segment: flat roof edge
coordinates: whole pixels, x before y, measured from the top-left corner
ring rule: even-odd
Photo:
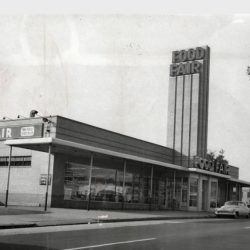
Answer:
[[[24,139],[13,139],[4,141],[4,144],[10,146],[14,146],[26,145],[45,144],[49,144],[53,142],[51,141],[53,141],[51,137],[47,137],[45,138],[40,138]]]
[[[230,177],[229,175],[219,174],[221,173],[212,172],[196,168],[189,168],[190,173],[191,172],[203,174],[210,175],[217,177],[226,178],[224,179],[229,179]]]
[[[245,180],[236,179],[231,177],[229,180],[235,182],[242,184],[248,185],[250,188],[250,182],[244,181]]]
[[[102,153],[108,155],[116,156],[121,158],[133,160],[151,164],[161,166],[183,171],[188,171],[188,169],[187,168],[176,165],[169,163],[167,163],[151,159],[133,155],[119,152],[115,151],[87,145],[69,141],[64,140],[56,138],[52,138],[53,143],[59,145],[67,146],[80,149],[98,153]]]
[[[224,178],[230,181],[239,183],[247,185],[250,187],[250,182],[245,181],[233,178],[230,176],[217,173],[210,172],[200,169],[192,168],[188,168],[169,163],[164,162],[151,159],[143,157],[115,151],[101,148],[87,145],[69,141],[50,137],[42,138],[20,139],[13,139],[4,141],[4,144],[8,146],[15,146],[17,147],[23,145],[49,144],[61,146],[66,146],[98,153],[114,156],[126,159],[131,160],[142,162],[169,168],[176,170],[203,174],[218,177]]]

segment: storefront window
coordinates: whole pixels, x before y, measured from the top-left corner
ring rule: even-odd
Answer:
[[[175,201],[174,208],[178,209],[179,208],[180,208],[181,199],[182,191],[181,193],[182,189],[182,178],[180,177],[176,177],[175,184]]]
[[[181,202],[182,204],[180,205],[184,206],[187,206],[188,190],[188,179],[187,177],[183,177],[182,188],[182,197]]]
[[[124,160],[116,158],[103,155],[95,155],[94,157],[92,174],[91,189],[91,200],[100,201],[116,202],[120,202],[123,200],[122,193],[123,174],[123,170]]]
[[[166,186],[167,192],[166,197],[167,195],[166,202],[166,208],[173,209],[174,207],[174,200],[173,202],[174,198],[173,192],[174,190],[174,179],[173,172],[171,173],[172,172],[168,173],[167,172]]]
[[[211,182],[211,186],[210,201],[210,208],[215,208],[217,204],[216,205],[217,201],[217,182]]]
[[[163,205],[165,204],[166,196],[166,178],[162,177],[163,178],[159,178],[157,183],[158,185],[158,203],[159,205]]]
[[[151,171],[151,167],[143,164],[142,163],[132,162],[128,161],[127,163],[125,180],[124,201],[130,203],[148,203],[149,199],[150,189]]]
[[[166,202],[166,186],[167,182],[166,175],[166,171],[164,168],[156,167],[155,166],[153,173],[153,187],[152,200],[151,202],[158,205],[160,207],[161,207],[165,208]]]
[[[114,169],[106,169],[97,167],[93,167],[92,177],[91,190],[91,200],[102,201],[110,201],[114,202],[115,201],[116,191],[115,189],[116,185],[116,170]]]
[[[193,207],[197,207],[198,195],[198,179],[196,178],[192,178],[191,176],[190,181],[190,193],[189,202],[189,206]]]
[[[64,199],[67,200],[85,200],[87,199],[89,183],[89,165],[82,164],[71,162],[67,162],[65,168],[64,190]]]

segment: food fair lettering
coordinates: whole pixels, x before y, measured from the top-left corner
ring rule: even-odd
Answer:
[[[197,168],[205,170],[210,171],[227,175],[229,174],[229,168],[228,164],[223,163],[216,161],[210,161],[206,159],[204,159],[200,157],[194,157],[193,166],[195,168]]]
[[[1,128],[1,131],[0,136],[1,134],[0,138],[12,138],[12,129],[10,128]]]
[[[201,47],[198,47],[195,49],[192,48],[188,50],[173,51],[172,54],[172,62],[173,62],[170,66],[170,76],[178,76],[183,75],[200,73],[202,70],[202,63],[195,60],[201,60],[205,59],[205,49]]]

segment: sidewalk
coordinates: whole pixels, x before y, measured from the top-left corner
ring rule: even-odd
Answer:
[[[103,222],[113,222],[130,221],[153,220],[160,220],[183,219],[206,218],[213,218],[214,214],[211,212],[198,212],[176,211],[125,211],[91,210],[89,211],[81,209],[48,208],[47,212],[44,211],[44,208],[40,207],[32,207],[10,206],[7,208],[0,206],[0,229],[24,227],[43,226],[68,225],[79,224],[83,224]]]

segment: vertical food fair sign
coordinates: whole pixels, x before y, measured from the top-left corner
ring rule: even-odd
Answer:
[[[202,70],[202,62],[198,60],[204,60],[206,55],[206,49],[202,47],[198,47],[196,48],[192,48],[187,50],[173,51],[172,54],[172,63],[170,66],[170,76],[173,77],[182,75],[195,74],[200,73]]]

